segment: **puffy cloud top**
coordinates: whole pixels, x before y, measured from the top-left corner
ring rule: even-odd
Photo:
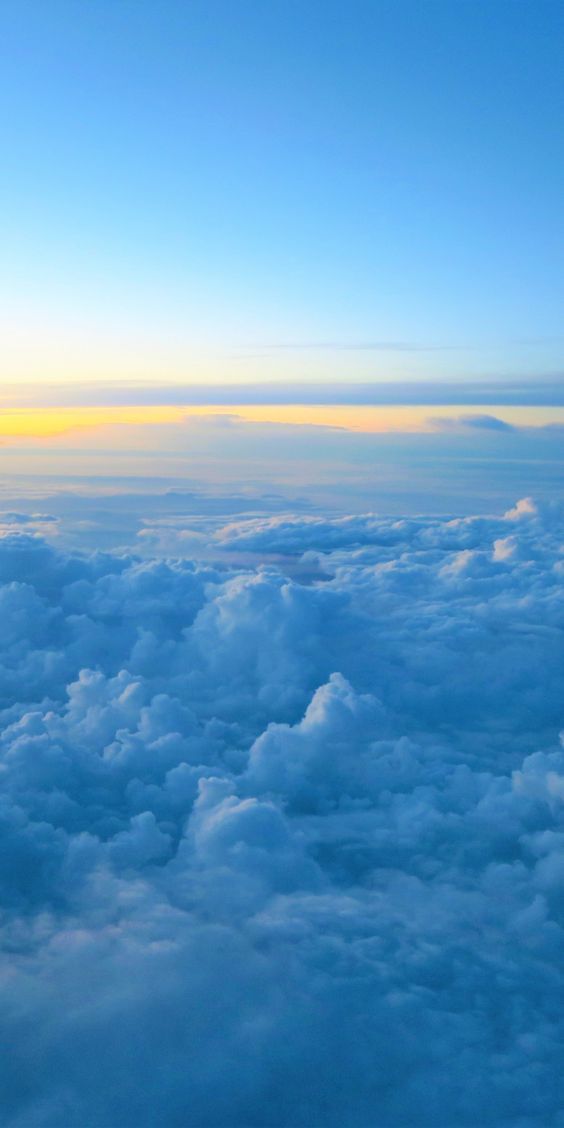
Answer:
[[[275,568],[225,570],[183,561],[61,553],[23,530],[0,538],[1,939],[2,1107],[6,1128],[192,1125],[204,1128],[514,1125],[561,1124],[564,1016],[564,750],[557,737],[564,718],[564,516],[561,508],[527,501],[500,517],[381,519],[377,517],[249,519],[222,527],[213,541],[268,553],[314,553],[324,578],[300,585]]]

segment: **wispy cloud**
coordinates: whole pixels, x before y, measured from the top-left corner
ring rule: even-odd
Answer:
[[[468,346],[455,344],[451,345],[427,344],[417,342],[392,340],[372,340],[338,341],[331,340],[327,341],[301,341],[269,343],[261,347],[264,351],[287,350],[297,351],[304,350],[359,351],[397,352],[435,352],[467,350]]]
[[[466,342],[445,343],[411,340],[359,338],[350,340],[342,339],[314,339],[283,341],[273,341],[249,347],[247,351],[248,356],[278,351],[316,351],[351,352],[362,351],[408,353],[447,352],[471,352],[511,348],[517,345],[524,347],[533,348],[562,341],[564,337],[554,337],[542,338],[521,338],[509,340],[499,340],[481,344]]]
[[[467,405],[564,406],[564,374],[551,374],[528,380],[463,381],[457,380],[436,381],[322,382],[244,382],[216,384],[190,382],[171,384],[153,381],[59,383],[55,384],[4,384],[0,394],[0,407],[8,408],[52,406],[178,405],[299,404],[418,405]]]

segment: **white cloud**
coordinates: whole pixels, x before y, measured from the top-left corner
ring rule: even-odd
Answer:
[[[564,753],[557,736],[564,719],[562,544],[564,516],[559,505],[521,503],[500,518],[252,518],[221,525],[213,543],[269,553],[315,553],[325,581],[297,584],[272,567],[256,571],[104,554],[68,555],[21,531],[0,538],[1,942],[2,1108],[7,1128],[197,1124],[203,1128],[471,1125],[558,1124],[562,1105],[561,1056],[564,992]]]

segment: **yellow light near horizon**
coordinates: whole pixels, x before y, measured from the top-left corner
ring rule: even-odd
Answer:
[[[174,406],[152,407],[142,407],[51,408],[39,409],[32,408],[10,409],[0,409],[0,439],[30,438],[47,439],[77,430],[96,428],[114,424],[138,425],[180,422],[186,415],[186,409]]]
[[[431,432],[437,429],[437,419],[486,414],[519,426],[542,426],[549,423],[564,422],[564,408],[426,405],[379,406],[294,404],[227,404],[223,405],[172,405],[120,406],[0,409],[0,443],[5,445],[24,439],[47,441],[69,434],[114,426],[149,427],[156,425],[178,424],[193,417],[232,415],[246,423],[337,428],[358,433],[379,434],[398,432]]]
[[[0,442],[25,438],[42,439],[54,438],[71,432],[117,425],[145,426],[178,423],[190,417],[237,415],[243,422],[300,426],[320,426],[372,433],[383,433],[396,430],[426,430],[425,423],[429,408],[410,407],[338,405],[266,404],[249,405],[227,404],[226,405],[69,407],[40,409],[34,408],[0,409]]]
[[[202,405],[178,406],[131,406],[0,409],[0,442],[27,438],[40,440],[54,438],[76,431],[96,429],[114,425],[146,426],[178,423],[190,417],[236,415],[244,422],[301,426],[320,426],[367,432],[382,433],[392,430],[420,430],[423,422],[422,408],[400,407],[360,407],[352,405],[233,405],[216,406]]]

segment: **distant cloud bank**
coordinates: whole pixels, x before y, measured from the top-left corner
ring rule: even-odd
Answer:
[[[487,414],[463,414],[455,418],[447,417],[434,417],[429,420],[437,429],[450,431],[454,430],[467,429],[483,430],[488,431],[510,432],[515,429],[513,425],[495,416]]]
[[[2,1110],[6,1128],[154,1126],[338,1128],[557,1124],[564,1096],[561,1061],[564,1026],[564,751],[557,735],[564,722],[564,510],[526,499],[501,516],[458,519],[302,516],[236,517],[214,535],[218,548],[299,554],[321,582],[295,583],[275,568],[236,569],[177,560],[59,552],[25,529],[26,514],[4,513],[0,552],[1,941]]]
[[[59,406],[158,405],[308,404],[411,405],[467,405],[564,406],[564,377],[558,377],[524,381],[499,380],[478,382],[446,381],[398,381],[363,383],[338,383],[327,381],[316,383],[283,382],[211,384],[186,383],[173,385],[156,382],[110,382],[50,384],[4,384],[0,394],[0,407],[19,406]]]

